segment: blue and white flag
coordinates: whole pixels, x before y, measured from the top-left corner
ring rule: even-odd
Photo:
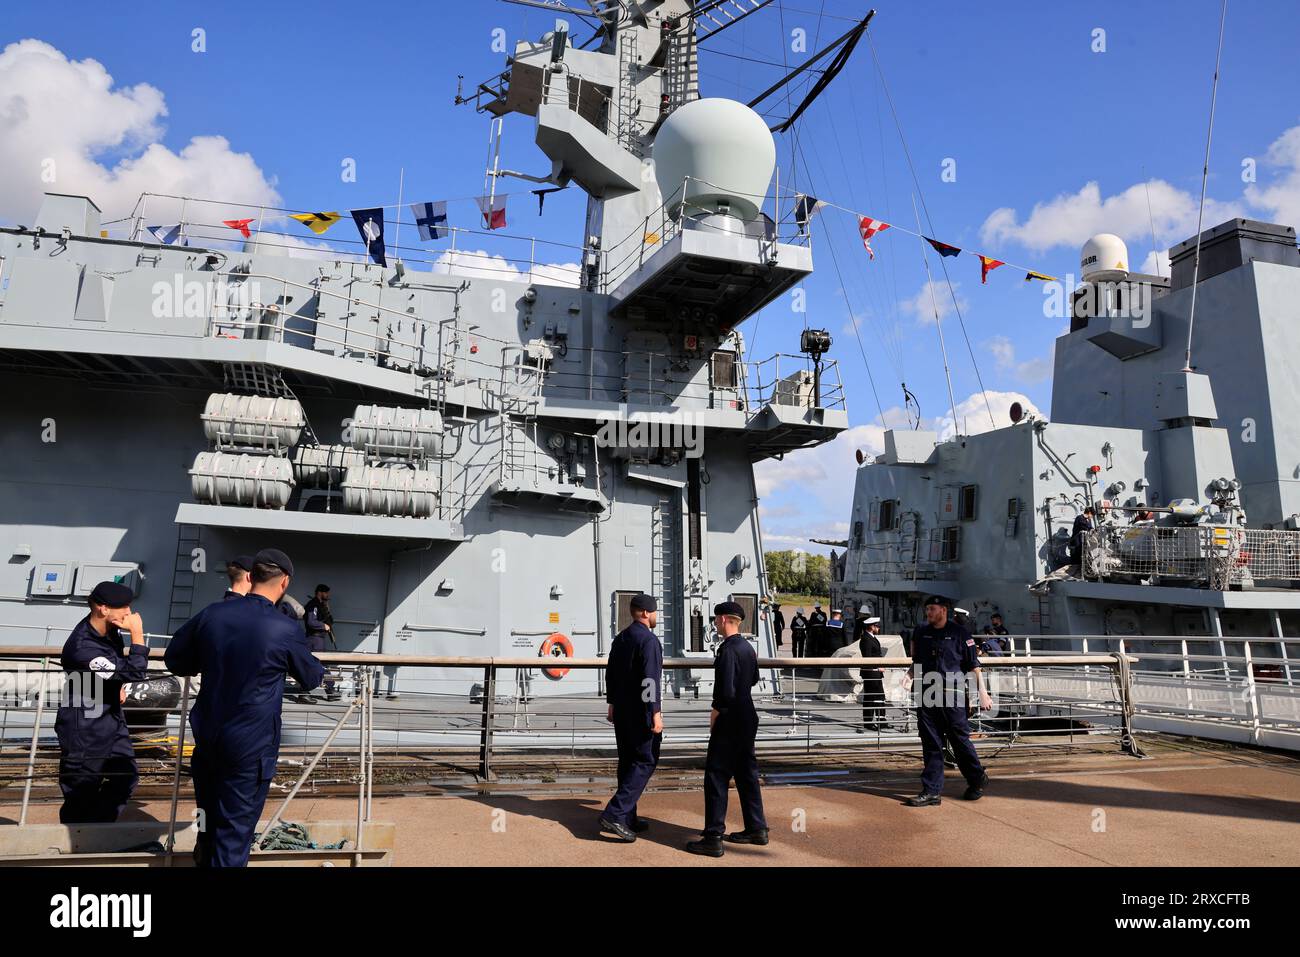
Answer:
[[[384,238],[383,208],[371,208],[350,210],[372,261],[382,266],[386,266],[386,260]]]
[[[422,241],[435,241],[446,237],[448,233],[447,224],[447,205],[445,201],[410,204],[410,208],[413,214]]]
[[[175,224],[173,225],[160,225],[146,226],[146,228],[154,237],[159,242],[165,244],[175,244],[180,237],[181,229],[181,224]]]

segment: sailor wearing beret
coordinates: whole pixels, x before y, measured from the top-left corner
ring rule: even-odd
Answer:
[[[750,691],[759,679],[756,651],[738,632],[745,615],[742,606],[732,600],[717,604],[714,610],[716,628],[722,639],[715,661],[710,734],[705,767],[705,826],[701,840],[688,843],[686,848],[692,853],[715,857],[722,857],[730,781],[734,777],[745,829],[725,835],[727,841],[740,844],[767,845],[768,828],[763,809],[755,748],[758,719]]]
[[[629,844],[650,826],[636,814],[638,801],[658,764],[662,741],[662,644],[652,631],[657,622],[657,603],[651,595],[637,594],[629,601],[633,622],[615,637],[610,650],[606,671],[608,719],[614,726],[618,755],[617,790],[599,819],[599,830]]]
[[[254,555],[250,593],[242,599],[213,603],[181,627],[172,638],[165,653],[166,666],[178,676],[202,674],[202,684],[189,718],[196,745],[191,767],[197,805],[205,812],[196,850],[197,864],[210,867],[241,867],[247,864],[254,833],[276,770],[281,734],[281,711],[285,676],[291,674],[306,692],[320,685],[325,670],[310,652],[301,624],[281,613],[277,606],[285,595],[294,572],[293,563],[282,550],[265,548]]]
[[[89,614],[73,629],[62,650],[61,662],[67,677],[56,721],[56,731],[61,749],[59,780],[64,799],[59,818],[63,824],[108,823],[116,821],[138,782],[134,751],[121,706],[125,698],[125,684],[146,679],[148,655],[140,616],[131,611],[132,589],[118,582],[101,582],[88,595]],[[123,631],[130,637],[124,652]]]

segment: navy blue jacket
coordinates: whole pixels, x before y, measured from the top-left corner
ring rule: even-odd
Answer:
[[[927,623],[916,628],[912,636],[912,659],[915,664],[920,664],[923,673],[961,674],[970,672],[979,667],[978,648],[972,636],[962,626],[950,621],[941,630]]]
[[[237,766],[269,763],[272,774],[280,743],[282,699],[286,674],[292,675],[306,691],[320,685],[325,669],[310,653],[300,623],[283,615],[268,599],[251,594],[240,599],[218,602],[207,607],[176,631],[163,657],[170,671],[181,676],[202,674],[201,687],[189,719],[197,744],[212,765]]]
[[[614,721],[650,728],[653,723],[653,715],[661,711],[663,650],[659,640],[650,629],[640,622],[635,621],[616,636],[611,646],[606,669],[607,702],[614,707]]]
[[[146,679],[148,652],[145,644],[131,645],[127,654],[123,655],[123,641],[117,627],[108,624],[105,636],[94,631],[88,615],[73,629],[62,650],[61,664],[68,677],[56,720],[56,733],[66,757],[74,761],[84,757],[135,756],[120,701],[122,684]]]
[[[719,647],[714,666],[714,681],[712,705],[720,714],[719,720],[742,725],[757,725],[757,714],[753,704],[750,689],[758,683],[759,675],[756,653],[747,640],[739,635],[734,635],[725,639]]]

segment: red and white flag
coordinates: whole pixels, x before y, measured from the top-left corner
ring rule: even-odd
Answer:
[[[878,233],[890,228],[890,224],[864,216],[859,220],[859,228],[864,247],[868,253],[870,258],[874,260],[874,252],[870,244],[870,239]]]
[[[482,214],[485,228],[492,230],[506,227],[506,196],[502,195],[494,197],[485,196],[475,199]]]

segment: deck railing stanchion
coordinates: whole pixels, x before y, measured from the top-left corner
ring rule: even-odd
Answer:
[[[19,821],[19,826],[25,825],[33,780],[35,760],[43,714],[46,693],[45,684],[45,676],[49,660],[48,658],[41,658],[40,678],[37,685],[37,707],[33,722],[33,728]]]
[[[494,705],[496,681],[496,669],[494,664],[487,664],[484,671],[483,695],[479,769],[481,778],[486,781],[492,780],[491,758],[494,716]]]
[[[186,737],[186,729],[191,690],[191,677],[185,677],[182,690],[182,699],[177,741],[176,764],[172,784],[172,789],[168,822],[168,832],[166,846],[166,867],[172,867],[174,857],[174,844],[181,775]]]

